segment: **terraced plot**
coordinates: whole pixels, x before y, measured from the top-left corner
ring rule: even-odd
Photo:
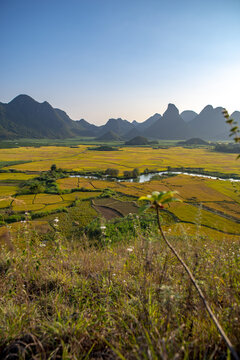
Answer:
[[[117,213],[123,216],[125,216],[129,214],[130,213],[137,213],[139,208],[134,202],[126,201],[122,201],[111,198],[104,198],[102,199],[94,199],[93,204],[94,206],[95,204],[97,208],[101,213],[101,208],[103,207],[115,210]]]
[[[15,181],[13,180],[19,181],[23,181],[31,179],[35,177],[36,175],[31,174],[19,173],[13,173],[8,172],[4,173],[0,173],[0,182],[7,181]]]
[[[226,218],[213,213],[191,205],[184,203],[173,203],[169,206],[169,210],[174,214],[182,221],[191,222],[197,225],[204,225],[217,230],[232,234],[236,234],[240,235],[240,224]]]
[[[74,193],[66,194],[61,195],[62,199],[64,199],[66,201],[73,201],[78,199],[79,200],[88,199],[96,197],[100,195],[102,193],[100,192],[72,192]]]
[[[10,196],[15,194],[18,188],[16,186],[8,185],[0,185],[0,198],[7,197],[5,196]]]

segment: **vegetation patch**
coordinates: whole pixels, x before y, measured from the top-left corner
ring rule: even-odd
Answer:
[[[62,194],[61,196],[63,200],[72,201],[78,200],[89,199],[96,197],[97,197],[102,194],[100,193],[102,192],[76,192],[76,191],[69,194]]]
[[[102,199],[95,199],[93,202],[94,205],[102,206],[107,207],[111,209],[115,210],[123,216],[125,216],[129,214],[130,213],[137,213],[139,209],[139,208],[134,202],[124,201],[117,200],[113,198],[104,198]]]

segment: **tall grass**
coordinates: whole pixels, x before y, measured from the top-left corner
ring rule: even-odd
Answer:
[[[57,223],[55,232],[50,236],[44,238],[33,231],[27,221],[12,249],[3,246],[0,256],[0,270],[1,274],[0,291],[0,359],[10,358],[10,354],[15,354],[16,358],[39,359],[224,359],[229,355],[225,344],[205,312],[203,305],[180,264],[160,240],[155,231],[141,230],[137,218],[133,218],[135,233],[131,233],[118,243],[96,246],[96,241],[90,240],[85,236],[71,241],[65,239]],[[236,349],[240,352],[240,266],[239,241],[230,242],[226,240],[219,243],[218,239],[207,239],[197,236],[191,238],[180,235],[176,237],[168,235],[170,241],[187,264],[201,286],[208,301]]]

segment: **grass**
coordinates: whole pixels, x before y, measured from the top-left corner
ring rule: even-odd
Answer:
[[[92,246],[91,240],[83,236],[71,241],[65,239],[65,235],[61,230],[66,226],[60,217],[57,230],[52,232],[52,237],[41,237],[28,223],[22,224],[21,245],[15,244],[10,253],[5,246],[0,255],[1,287],[0,312],[0,351],[6,358],[21,339],[29,358],[94,359],[166,359],[170,358],[193,359],[227,358],[227,350],[222,340],[206,314],[200,301],[181,267],[153,230],[143,231],[135,218],[135,235],[126,234],[125,240],[105,247]],[[207,239],[196,235],[190,239],[178,232],[178,236],[169,235],[171,241],[185,260],[204,290],[205,295],[227,334],[239,352],[240,317],[239,311],[240,301],[239,297],[240,275],[239,240],[222,239],[221,243],[214,236]]]

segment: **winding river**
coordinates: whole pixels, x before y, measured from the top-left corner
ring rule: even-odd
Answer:
[[[154,176],[159,175],[166,175],[170,174],[179,175],[179,174],[196,177],[205,178],[214,180],[218,180],[236,182],[240,182],[240,179],[226,178],[224,178],[213,176],[202,174],[191,173],[178,171],[173,171],[169,172],[165,171],[160,171],[160,172],[144,174],[141,174],[138,178],[120,179],[115,179],[115,181],[122,182],[133,182],[144,183],[150,181]],[[95,176],[87,175],[70,175],[70,177],[76,177],[85,178],[96,179],[107,180],[109,179],[108,175],[101,178]]]

